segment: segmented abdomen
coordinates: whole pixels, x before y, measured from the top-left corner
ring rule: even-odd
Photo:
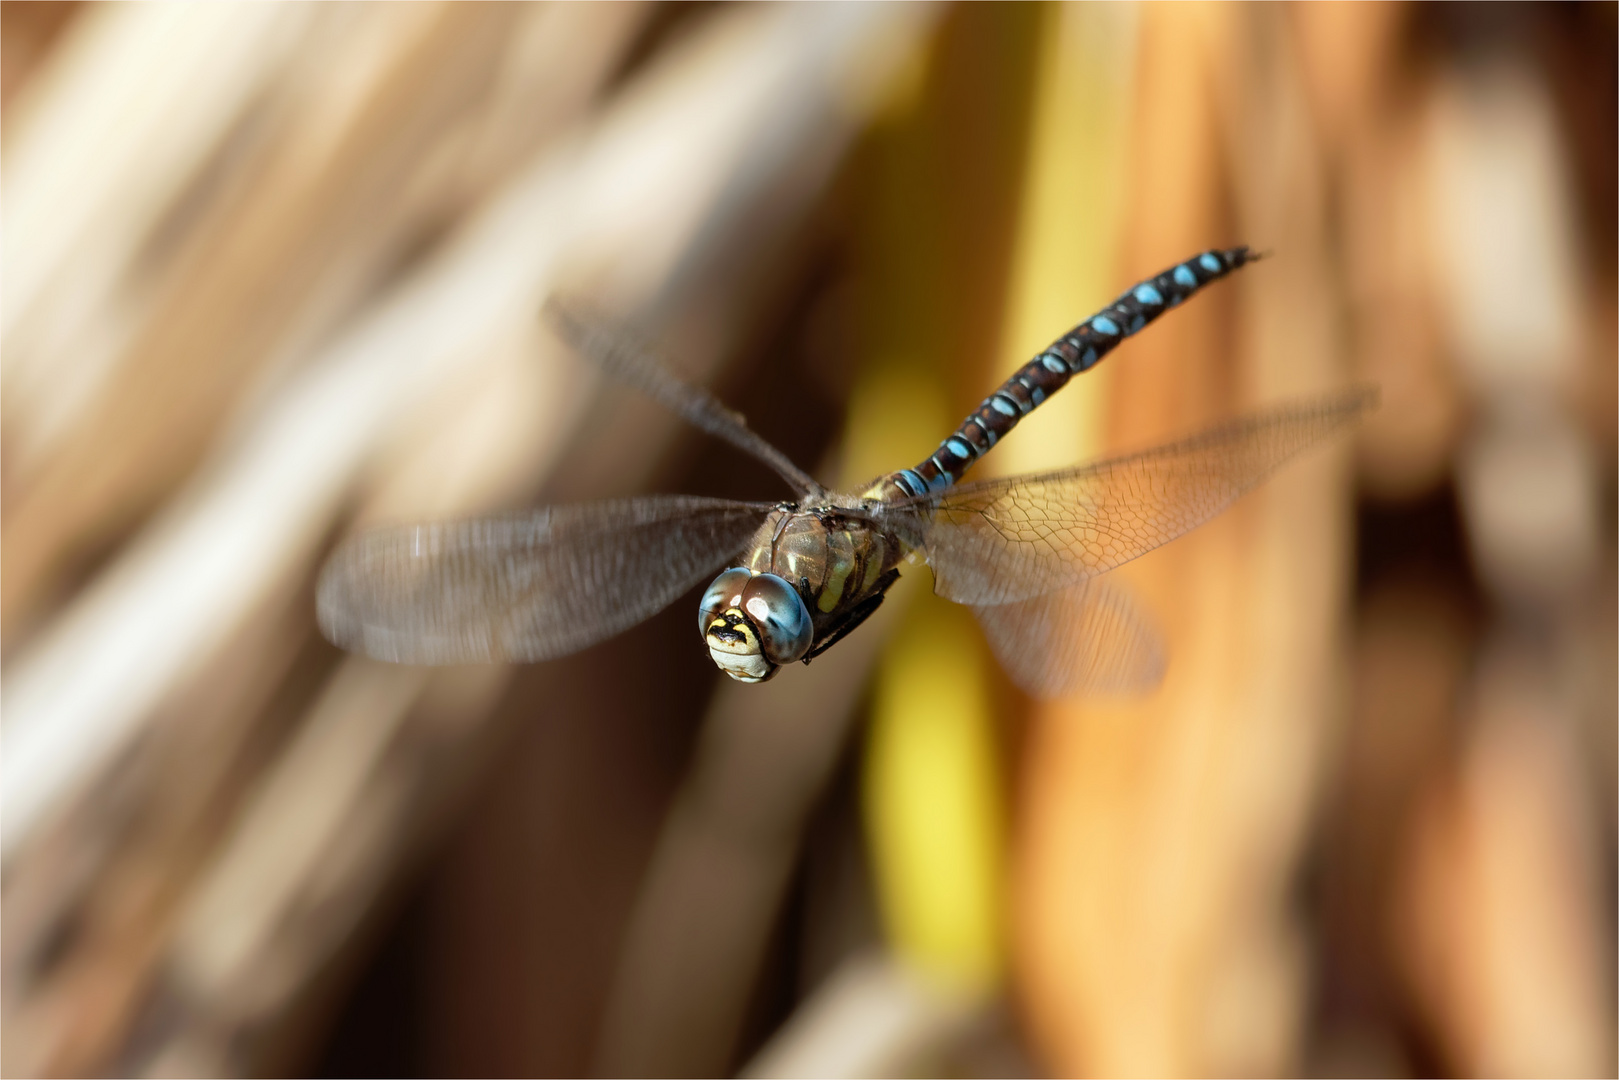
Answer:
[[[1129,288],[1107,307],[1074,327],[1017,371],[968,416],[956,432],[942,442],[936,452],[911,469],[900,470],[880,479],[867,494],[881,498],[893,498],[946,489],[1016,424],[1079,373],[1090,369],[1120,342],[1209,283],[1223,277],[1257,258],[1245,245],[1231,249],[1206,251]]]

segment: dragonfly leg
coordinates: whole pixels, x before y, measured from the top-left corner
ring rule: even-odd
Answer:
[[[833,624],[827,636],[813,647],[803,660],[806,664],[824,652],[861,624],[880,607],[887,591],[899,577],[898,568],[890,570],[878,579],[873,594],[849,610],[837,623]]]

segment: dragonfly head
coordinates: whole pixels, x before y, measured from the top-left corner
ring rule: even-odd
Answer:
[[[744,682],[761,682],[773,676],[779,666],[801,659],[808,651],[814,635],[809,611],[798,593],[784,578],[768,573],[756,574],[745,568],[731,568],[720,574],[705,593],[700,607],[699,629],[716,664],[731,677]]]

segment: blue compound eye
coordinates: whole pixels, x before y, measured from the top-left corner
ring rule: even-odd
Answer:
[[[725,570],[714,580],[705,593],[700,604],[699,623],[699,636],[706,636],[710,623],[727,609],[742,607],[742,591],[753,576],[752,571],[739,567]]]
[[[776,575],[767,573],[753,576],[741,591],[741,609],[757,629],[765,657],[775,664],[786,664],[801,659],[808,651],[814,635],[809,612],[798,592],[784,579]]]

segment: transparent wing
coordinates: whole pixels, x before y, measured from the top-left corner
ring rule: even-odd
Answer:
[[[731,443],[768,465],[801,495],[822,493],[822,487],[785,454],[749,428],[743,416],[725,406],[704,389],[681,381],[659,362],[624,329],[612,327],[608,320],[574,298],[553,297],[544,308],[549,322],[563,340],[617,381],[639,390],[701,430]]]
[[[1375,390],[1359,389],[1260,413],[1173,444],[1109,460],[1048,473],[966,484],[935,495],[889,505],[880,514],[903,538],[924,551],[935,575],[935,592],[953,601],[973,605],[1002,605],[1068,587],[1123,564],[1179,536],[1212,517],[1291,458],[1349,423],[1376,402]]]
[[[1126,592],[1101,578],[1093,580],[1021,601],[998,605],[979,605],[972,608],[995,655],[1014,682],[1035,697],[1056,698],[1082,692],[1093,694],[1131,694],[1149,692],[1163,679],[1164,655],[1160,636]]]
[[[655,496],[543,509],[529,514],[382,528],[358,535],[341,544],[323,569],[317,589],[317,613],[322,630],[333,643],[384,661],[435,664],[544,660],[567,655],[616,634],[657,612],[735,556],[770,512],[772,505],[682,496]]]

